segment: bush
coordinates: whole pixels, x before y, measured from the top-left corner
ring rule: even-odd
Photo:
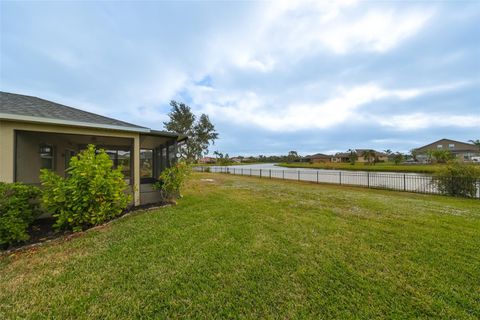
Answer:
[[[164,170],[161,174],[158,182],[153,185],[154,189],[160,190],[162,194],[162,198],[166,200],[171,200],[175,198],[180,196],[181,189],[186,181],[190,173],[190,168],[187,164],[183,162],[179,162],[173,166]]]
[[[448,163],[446,162],[451,161],[456,157],[448,150],[429,150],[428,149],[427,154],[431,162],[433,158],[435,160],[432,162],[441,163]]]
[[[29,236],[27,230],[30,225],[40,214],[38,198],[40,194],[40,189],[34,186],[31,186],[20,183],[11,183],[9,184],[0,182],[0,247],[6,247],[7,245],[22,241],[28,240]]]
[[[41,171],[41,180],[43,188],[42,202],[44,206],[56,219],[54,227],[79,231],[87,227],[103,223],[121,214],[131,200],[130,196],[124,193],[127,187],[120,167],[114,169],[112,162],[104,150],[96,151],[94,145],[89,145],[86,150],[71,159],[67,178],[61,177],[50,171],[45,169]]]
[[[478,189],[478,182],[480,179],[480,168],[473,165],[463,164],[456,162],[450,162],[448,165],[438,170],[434,176],[434,184],[436,185],[440,192],[447,195],[463,197],[475,197]]]

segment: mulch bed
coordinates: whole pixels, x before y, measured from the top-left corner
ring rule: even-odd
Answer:
[[[36,220],[28,229],[28,233],[31,237],[26,241],[19,244],[9,246],[3,252],[0,247],[0,256],[10,254],[19,251],[30,249],[47,242],[62,239],[68,239],[76,235],[78,235],[86,231],[104,226],[116,220],[136,212],[153,210],[158,208],[176,204],[175,202],[162,202],[145,205],[142,205],[126,209],[123,214],[101,225],[92,227],[76,233],[64,230],[55,231],[53,227],[55,220],[54,218],[44,218]]]

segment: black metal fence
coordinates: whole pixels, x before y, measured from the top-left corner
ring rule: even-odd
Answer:
[[[361,187],[413,192],[429,194],[446,194],[446,190],[440,187],[434,177],[430,175],[410,173],[368,172],[350,171],[337,171],[277,169],[262,169],[214,166],[208,167],[201,166],[193,168],[196,171],[203,172],[224,173],[273,179],[305,181],[317,183],[328,183],[340,185],[363,186]],[[472,181],[471,179],[455,178],[456,185],[468,184],[471,192],[467,195],[458,195],[472,197],[480,199],[480,181]]]

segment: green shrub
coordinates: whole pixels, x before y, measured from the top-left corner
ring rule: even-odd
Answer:
[[[114,169],[108,155],[102,150],[97,151],[93,145],[89,145],[86,149],[71,159],[67,178],[61,177],[50,171],[45,169],[41,171],[41,180],[43,188],[42,204],[56,219],[54,227],[79,231],[87,227],[97,225],[109,220],[121,214],[131,200],[130,196],[125,193],[127,186],[120,167]]]
[[[455,156],[448,150],[428,150],[427,153],[428,158],[435,163],[446,163],[450,161],[454,160]]]
[[[434,184],[436,185],[440,192],[447,195],[463,197],[475,197],[478,190],[478,183],[480,180],[480,168],[474,165],[458,163],[459,162],[451,162],[447,165],[439,169],[434,176]]]
[[[158,182],[153,185],[154,189],[160,190],[162,194],[162,198],[166,200],[171,200],[179,196],[180,196],[181,189],[189,176],[191,171],[189,166],[184,162],[179,162],[173,166],[164,170],[161,174]]]
[[[203,168],[203,172],[211,172],[211,168],[208,166],[204,167]]]
[[[22,241],[28,240],[29,236],[27,230],[30,225],[40,214],[38,198],[40,194],[40,189],[34,186],[31,186],[20,183],[11,183],[9,184],[0,182],[0,247],[6,247],[7,245]]]

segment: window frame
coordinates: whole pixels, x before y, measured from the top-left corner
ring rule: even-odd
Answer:
[[[40,164],[40,168],[43,169],[47,169],[53,171],[55,170],[55,149],[53,145],[44,143],[41,143],[39,146]],[[44,167],[43,166],[43,159],[47,159],[51,161],[51,165],[50,168]],[[50,155],[45,155],[45,152],[42,152],[42,148],[50,148]]]
[[[153,148],[141,148],[139,152],[140,152],[140,160],[139,167],[140,183],[143,184],[153,183],[157,181],[155,177],[155,164],[156,166],[155,159],[155,149]],[[150,151],[151,153],[151,176],[149,177],[142,177],[141,173],[142,171],[142,162],[141,155],[143,151]]]

